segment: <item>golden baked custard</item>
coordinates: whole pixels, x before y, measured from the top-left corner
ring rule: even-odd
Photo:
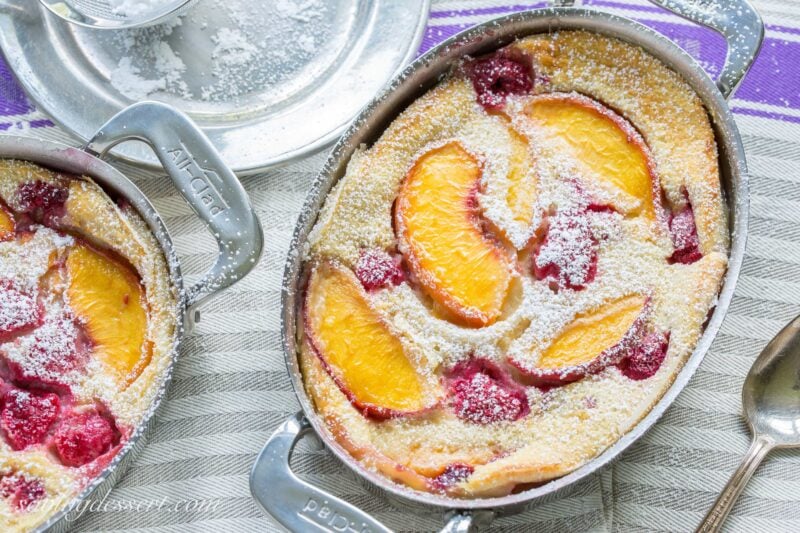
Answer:
[[[177,296],[171,284],[162,250],[143,220],[125,202],[116,203],[90,179],[56,173],[29,163],[0,159],[0,434],[0,531],[28,531],[54,515],[96,477],[125,444],[151,404],[170,361],[177,325]]]
[[[713,132],[701,101],[683,79],[637,46],[579,30],[524,38],[486,57],[465,59],[446,79],[406,108],[371,147],[358,151],[326,201],[309,241],[299,355],[306,389],[333,437],[364,466],[414,489],[467,498],[497,496],[563,475],[590,461],[634,426],[662,395],[697,343],[727,267],[728,233]]]

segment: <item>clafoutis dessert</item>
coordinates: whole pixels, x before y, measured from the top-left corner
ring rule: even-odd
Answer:
[[[499,497],[562,476],[590,461],[634,426],[661,397],[695,347],[726,271],[728,232],[714,135],[703,104],[684,79],[639,47],[588,31],[565,31],[526,37],[484,57],[465,58],[449,75],[400,114],[374,144],[357,152],[323,206],[306,251],[303,307],[299,322],[299,356],[305,387],[328,431],[358,462],[408,488],[460,498]]]
[[[0,531],[28,531],[45,522],[89,485],[125,444],[151,404],[170,364],[177,325],[177,296],[168,276],[166,262],[158,242],[138,214],[123,201],[116,202],[88,178],[62,174],[25,162],[1,160],[0,173]]]

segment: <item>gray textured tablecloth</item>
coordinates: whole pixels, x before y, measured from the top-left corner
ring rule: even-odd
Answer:
[[[610,468],[528,512],[495,521],[492,531],[692,531],[748,448],[749,434],[740,415],[740,387],[750,364],[768,340],[800,310],[800,3],[796,0],[756,1],[767,23],[767,40],[759,64],[732,102],[744,140],[752,176],[752,214],[747,255],[731,310],[713,347],[695,376],[661,421]],[[74,526],[75,531],[279,531],[273,519],[264,516],[250,496],[246,477],[257,452],[279,423],[298,409],[285,369],[279,342],[280,281],[291,232],[310,182],[325,158],[321,153],[286,168],[243,179],[266,229],[266,247],[262,261],[250,276],[210,304],[194,334],[185,341],[173,384],[149,438],[146,449],[106,501],[164,501],[162,508],[144,512],[110,510],[86,513]],[[779,451],[770,456],[750,483],[726,525],[730,532],[800,531],[800,451]],[[297,454],[295,468],[307,479],[362,507],[397,531],[430,531],[442,526],[442,516],[409,514],[368,493],[340,463],[311,439],[306,439]],[[198,277],[213,260],[216,247],[165,177],[123,167],[152,201],[169,226],[189,279]],[[676,39],[713,73],[724,56],[722,41],[640,0],[586,2],[649,23]],[[543,2],[515,5],[510,0],[433,1],[433,11],[423,49],[464,27],[498,14]],[[63,140],[76,144],[30,106],[7,107],[0,128],[13,133]],[[25,100],[6,78],[0,80],[0,100]]]

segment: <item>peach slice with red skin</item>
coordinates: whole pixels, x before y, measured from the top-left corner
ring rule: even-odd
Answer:
[[[396,203],[395,224],[402,252],[410,269],[426,293],[457,320],[469,326],[485,326],[493,323],[500,317],[510,288],[514,269],[510,256],[499,241],[488,233],[480,217],[477,199],[482,171],[477,159],[457,142],[451,142],[427,152],[418,159],[404,180]]]
[[[78,244],[70,250],[66,263],[69,280],[68,295],[70,306],[83,324],[94,346],[93,355],[117,375],[122,382],[130,385],[149,363],[151,346],[146,340],[147,326],[147,313],[144,289],[135,271],[107,253],[98,251],[85,244]]]
[[[576,381],[588,374],[596,373],[608,366],[618,363],[641,335],[650,309],[649,297],[635,294],[610,301],[593,310],[577,315],[574,320],[558,333],[549,346],[544,350],[535,366],[528,365],[512,357],[510,361],[522,374],[528,377],[536,384],[549,385],[558,385]]]
[[[306,291],[304,314],[305,333],[311,347],[323,364],[327,372],[356,409],[366,416],[378,419],[383,419],[420,413],[436,404],[418,371],[411,362],[398,338],[370,306],[365,291],[352,272],[334,262],[323,261],[313,267]]]
[[[663,220],[660,185],[651,153],[643,138],[629,122],[613,111],[592,99],[576,93],[550,93],[532,97],[525,107],[524,113],[546,138],[556,140],[571,154],[571,159],[586,170],[588,175],[600,180],[604,185],[611,186],[638,200],[638,207],[627,212],[614,206],[626,215],[643,215],[651,220]]]

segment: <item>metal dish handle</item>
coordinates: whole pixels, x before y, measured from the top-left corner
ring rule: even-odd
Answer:
[[[325,533],[391,533],[391,530],[360,509],[298,478],[291,470],[290,459],[295,445],[312,427],[303,413],[299,412],[288,419],[273,433],[257,457],[250,474],[250,491],[265,511],[290,531],[313,531]],[[452,511],[446,515],[446,523],[439,533],[471,533],[489,524],[495,516],[492,511],[479,510],[475,511]]]
[[[156,102],[142,102],[127,107],[106,122],[84,148],[88,152],[101,157],[120,142],[133,139],[145,142],[153,149],[167,173],[196,214],[203,220],[219,245],[219,257],[206,274],[186,292],[187,316],[197,319],[194,309],[216,293],[243,278],[257,263],[263,247],[263,231],[245,190],[235,175],[222,160],[219,154],[209,140],[185,114],[170,106]]]
[[[725,37],[727,44],[727,51],[724,65],[716,83],[723,96],[728,99],[736,89],[750,68],[759,52],[764,36],[764,24],[760,16],[747,0],[710,0],[649,0],[655,4],[661,6],[687,19],[715,30]]]
[[[345,532],[356,533],[391,533],[391,530],[364,512],[350,504],[301,480],[292,471],[289,463],[295,444],[312,428],[302,412],[289,418],[274,432],[258,456],[250,473],[250,486],[251,492],[262,508],[290,531],[313,531],[327,533]]]

